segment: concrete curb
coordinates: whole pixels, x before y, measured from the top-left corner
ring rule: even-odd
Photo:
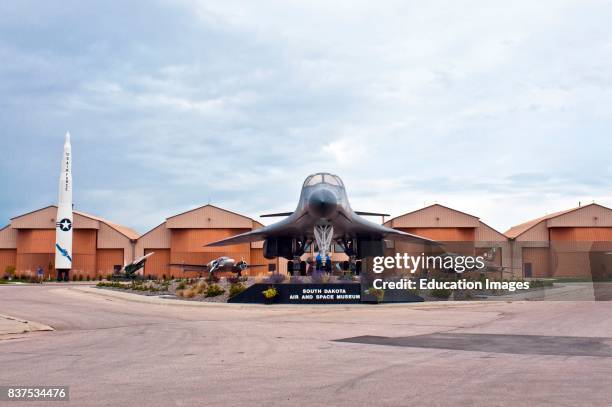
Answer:
[[[47,325],[32,321],[25,320],[14,317],[8,315],[0,314],[0,335],[17,334],[40,331],[55,331],[52,327]]]
[[[450,306],[470,308],[470,307],[494,304],[492,301],[451,301],[429,302],[402,303],[358,304],[275,304],[271,305],[255,304],[218,303],[161,298],[157,296],[149,296],[100,288],[90,287],[66,287],[68,291],[79,292],[103,297],[107,297],[133,302],[152,304],[154,305],[188,307],[202,307],[244,309],[262,308],[267,309],[304,309],[308,308],[321,309],[331,308],[336,309],[350,309],[359,308],[361,309],[392,308],[431,309],[446,308]]]

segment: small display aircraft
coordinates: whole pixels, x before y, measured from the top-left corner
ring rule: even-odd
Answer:
[[[125,264],[120,270],[116,270],[112,277],[114,279],[136,279],[140,276],[137,273],[137,271],[143,268],[148,258],[154,254],[153,252],[147,254],[136,259],[130,263]]]
[[[225,271],[235,273],[239,276],[241,276],[243,271],[248,268],[259,267],[264,267],[267,265],[250,265],[243,259],[237,262],[236,260],[227,256],[221,256],[204,265],[196,264],[174,263],[170,264],[171,267],[181,267],[183,272],[198,272],[201,278],[203,273],[207,273],[211,275],[218,271]]]

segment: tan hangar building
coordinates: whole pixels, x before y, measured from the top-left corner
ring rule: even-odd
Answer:
[[[567,210],[550,214],[515,226],[505,232],[509,239],[512,247],[512,267],[527,278],[557,277],[599,279],[612,277],[612,209],[593,203]]]
[[[132,261],[138,233],[131,229],[80,211],[73,211],[73,262],[72,275],[94,278],[111,274],[126,263]],[[0,230],[0,272],[4,272],[7,266],[14,266],[19,276],[33,276],[39,267],[43,268],[45,278],[57,278],[53,265],[55,258],[56,223],[57,206],[53,205],[12,218],[9,225]]]
[[[262,264],[266,266],[246,270],[246,275],[266,274],[271,269],[277,270],[278,260],[268,260],[263,257],[263,242],[246,243],[222,247],[204,247],[209,243],[262,227],[262,224],[248,217],[208,204],[167,218],[164,222],[142,235],[138,240],[135,247],[137,257],[152,252],[156,253],[147,260],[143,273],[146,277],[150,276],[159,278],[164,276],[168,277],[195,276],[196,272],[184,272],[181,266],[170,266],[170,264],[188,264],[203,265],[221,256],[228,256],[239,260],[243,259],[249,264]]]

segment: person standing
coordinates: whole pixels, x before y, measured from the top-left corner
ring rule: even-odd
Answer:
[[[316,264],[315,271],[319,271],[323,269],[322,258],[321,254],[319,252],[316,257]]]

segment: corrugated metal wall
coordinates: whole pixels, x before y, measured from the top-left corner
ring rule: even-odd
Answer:
[[[250,251],[250,243],[224,246],[222,248],[216,247],[205,247],[206,244],[243,233],[250,231],[250,229],[175,229],[171,231],[171,246],[173,251],[180,252],[217,252],[221,250],[226,253],[244,253]]]
[[[612,210],[595,204],[591,204],[559,216],[551,218],[547,221],[548,227],[567,227],[571,226],[580,227],[612,227]]]
[[[49,269],[49,264],[53,265],[55,261],[55,229],[23,229],[18,231],[17,240],[16,261],[16,274],[23,276],[33,276],[39,266],[44,269],[46,278],[50,274]],[[52,278],[56,277],[52,266],[51,268]]]
[[[201,228],[214,229],[219,228],[223,229],[230,228],[242,228],[250,230],[253,228],[253,220],[247,217],[218,208],[210,205],[207,205],[188,212],[168,218],[166,222],[166,227],[170,229],[181,228]]]
[[[487,225],[482,222],[479,222],[479,226],[475,230],[475,240],[479,242],[491,241],[500,242],[505,242],[509,239],[506,236]]]
[[[268,274],[268,264],[277,264],[277,262],[274,258],[273,260],[265,259],[263,255],[263,249],[259,248],[255,248],[250,250],[250,260],[249,264],[256,265],[266,265],[262,267],[249,268],[245,274],[251,276],[264,276]]]
[[[0,278],[4,277],[5,269],[6,271],[7,266],[11,266],[16,267],[16,249],[0,249]]]
[[[98,232],[97,239],[97,249],[121,249],[124,257],[120,263],[123,264],[130,262],[134,259],[133,246],[129,238],[116,230],[101,222]]]
[[[44,275],[46,279],[51,273],[51,278],[55,278],[56,276],[54,269],[48,265],[53,265],[54,261],[54,253],[17,253],[16,258],[16,274],[24,277],[33,277],[36,273],[38,267],[42,267],[44,271]]]
[[[11,226],[16,229],[55,229],[57,210],[57,206],[51,206],[11,219]],[[74,213],[73,221],[74,220],[73,228],[99,229],[99,221]]]
[[[612,227],[555,227],[550,229],[550,239],[556,241],[612,241]]]
[[[548,248],[526,247],[522,248],[522,252],[523,272],[525,269],[525,264],[531,264],[532,276],[533,278],[546,277],[550,277],[550,264],[549,259],[550,257]]]
[[[0,230],[0,249],[16,249],[17,245],[17,230],[9,226],[8,226]]]
[[[25,229],[19,231],[17,238],[17,251],[18,255],[24,253],[54,253],[55,237],[55,229]]]
[[[402,228],[406,227],[411,228],[432,228],[445,227],[449,228],[462,227],[473,228],[478,227],[478,218],[437,204],[398,217],[386,222],[385,226],[396,228]]]
[[[408,228],[402,227],[397,229],[406,232],[438,241],[444,241],[473,242],[475,239],[475,228],[452,228],[448,227],[440,228],[414,228],[416,227]]]
[[[172,274],[169,266],[170,262],[170,249],[158,248],[154,249],[145,249],[144,254],[155,253],[147,259],[144,269],[144,276],[152,276],[155,278],[161,278],[164,274],[168,277]],[[177,276],[181,275],[180,269],[172,270],[176,277]]]
[[[71,274],[76,276],[83,275],[83,277],[89,276],[91,278],[95,277],[96,273],[96,242],[97,230],[93,229],[77,229],[73,231],[73,260]]]
[[[548,229],[546,225],[546,221],[541,221],[533,227],[527,231],[516,238],[517,241],[540,242],[545,242],[549,240]]]
[[[146,233],[137,240],[135,248],[136,252],[134,257],[140,257],[144,255],[146,249],[154,248],[163,249],[170,249],[171,245],[171,234],[170,230],[166,228],[165,222]]]
[[[216,258],[223,256],[229,256],[238,260],[243,258],[249,263],[251,263],[250,256],[251,251],[249,243],[233,245],[221,247],[205,247],[205,244],[241,233],[248,231],[244,229],[173,229],[171,232],[171,263],[201,264],[205,264]]]
[[[114,272],[114,267],[117,266],[123,267],[124,263],[124,249],[97,249],[96,259],[97,263],[96,269],[96,273],[101,276],[106,276]]]

